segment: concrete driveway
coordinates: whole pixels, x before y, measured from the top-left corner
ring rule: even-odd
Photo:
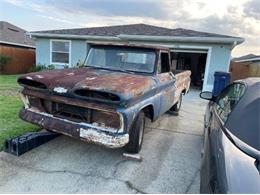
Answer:
[[[206,102],[198,98],[199,91],[192,90],[188,95],[184,97],[181,111],[179,116],[173,116],[166,114],[153,123],[147,122],[142,150],[140,154],[143,158],[143,162],[138,162],[124,159],[122,155],[123,151],[122,149],[113,150],[75,140],[65,136],[61,136],[19,157],[16,157],[3,152],[0,153],[0,192],[3,193],[199,193],[200,151],[202,140],[203,118]]]

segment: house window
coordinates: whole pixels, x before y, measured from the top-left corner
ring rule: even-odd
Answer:
[[[54,64],[69,64],[70,62],[70,41],[60,40],[51,40],[51,63]]]

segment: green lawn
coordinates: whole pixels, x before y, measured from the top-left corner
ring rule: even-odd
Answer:
[[[12,90],[19,89],[19,86],[16,81],[18,76],[20,75],[0,75],[0,90],[7,90]],[[1,91],[0,92],[1,95]]]
[[[31,124],[26,122],[22,121],[18,116],[19,111],[23,104],[22,103],[19,96],[18,91],[20,88],[17,83],[16,80],[18,76],[19,75],[0,75],[0,152],[3,148],[4,142],[6,138],[10,138],[18,136],[30,131],[35,131],[40,130],[40,127]]]

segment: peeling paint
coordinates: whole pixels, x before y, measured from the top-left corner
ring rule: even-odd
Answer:
[[[45,78],[41,75],[35,75],[36,77],[40,79]]]
[[[85,139],[88,141],[100,144],[113,148],[122,147],[128,143],[129,141],[129,135],[127,134],[122,135],[124,136],[120,136],[114,137],[116,136],[110,136],[104,133],[100,132],[98,132],[90,128],[91,129],[88,129],[80,128],[80,137]]]
[[[89,77],[85,78],[85,80],[93,80],[97,78],[95,77]]]
[[[26,76],[26,79],[33,80],[33,78],[29,76]]]

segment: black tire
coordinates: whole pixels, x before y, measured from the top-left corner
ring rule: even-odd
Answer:
[[[141,150],[143,139],[145,124],[145,116],[143,111],[140,111],[140,112],[136,118],[132,126],[130,131],[129,132],[129,143],[125,146],[125,150],[130,153],[137,153]]]
[[[179,113],[180,107],[181,109],[182,101],[182,94],[181,92],[179,99],[176,104],[175,104],[170,108],[169,113],[171,114],[178,115]]]

